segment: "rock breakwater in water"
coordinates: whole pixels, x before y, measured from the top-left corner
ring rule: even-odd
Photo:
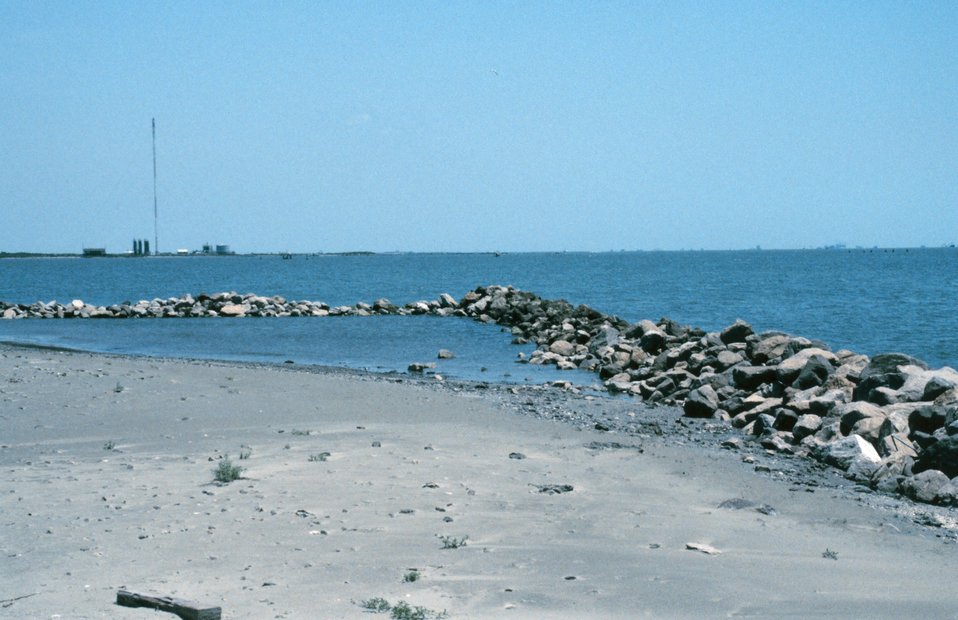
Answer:
[[[631,323],[583,305],[574,306],[563,300],[548,300],[508,286],[489,286],[477,288],[458,300],[445,293],[437,299],[396,306],[386,299],[346,306],[230,292],[99,306],[76,300],[69,303],[0,304],[0,315],[5,319],[36,318],[121,319],[195,317],[298,317],[404,315],[460,316],[509,328],[516,343],[535,343],[538,347],[526,362],[533,364],[553,364],[562,369],[583,369],[597,374],[607,390],[646,401],[681,406],[685,416],[725,420],[770,451],[810,457],[844,470],[847,477],[881,491],[901,493],[921,502],[958,506],[958,373],[951,368],[931,369],[922,361],[896,352],[868,357],[845,350],[831,351],[826,344],[779,332],[755,333],[750,325],[740,320],[719,332],[709,332],[664,318]]]

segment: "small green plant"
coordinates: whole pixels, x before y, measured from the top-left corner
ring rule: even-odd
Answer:
[[[838,552],[834,551],[830,549],[826,548],[826,550],[822,553],[822,557],[826,559],[838,560]]]
[[[358,604],[364,609],[376,613],[380,613],[391,612],[390,617],[394,620],[427,620],[432,619],[441,620],[448,617],[447,611],[437,612],[433,611],[421,606],[412,606],[402,600],[393,606],[385,599],[381,597],[375,597],[363,601]]]
[[[394,620],[427,620],[431,618],[442,619],[449,617],[446,611],[440,612],[433,611],[421,606],[412,606],[405,602],[401,601],[392,607],[391,618]]]
[[[413,583],[418,581],[421,577],[421,573],[416,569],[411,569],[404,575],[403,580],[406,583]]]
[[[426,620],[428,610],[422,607],[414,607],[403,601],[402,601],[393,606],[391,616],[395,620]]]
[[[237,465],[234,465],[228,455],[224,455],[222,459],[218,463],[217,467],[213,471],[214,481],[224,484],[240,479],[242,475],[243,468]]]
[[[360,606],[364,609],[378,613],[383,613],[389,611],[391,607],[387,600],[381,597],[374,597],[361,602]]]
[[[466,541],[468,540],[468,536],[464,536],[459,538],[452,536],[444,536],[439,536],[442,545],[441,549],[457,549],[466,546]]]
[[[252,449],[248,446],[244,446],[239,455],[239,460],[246,460],[250,458],[252,453]]]
[[[114,441],[112,440],[108,440],[110,441],[105,442],[103,446],[103,449],[107,451],[112,451],[115,449],[116,445]]]
[[[290,433],[294,436],[307,436],[311,435],[312,431],[308,430],[293,429]]]

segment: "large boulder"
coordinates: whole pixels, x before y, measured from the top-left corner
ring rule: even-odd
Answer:
[[[940,490],[950,483],[950,478],[943,472],[933,469],[928,469],[905,479],[900,486],[900,490],[907,496],[914,500],[926,503],[930,503],[934,501]]]
[[[706,384],[691,391],[688,396],[683,406],[684,414],[690,417],[711,417],[719,407],[718,395],[710,385]]]
[[[878,407],[868,402],[853,402],[840,405],[835,410],[840,419],[840,430],[843,435],[857,435],[862,437],[874,444],[877,443],[882,425],[888,416]]]
[[[918,431],[929,435],[945,425],[948,411],[946,407],[939,405],[929,405],[931,404],[918,407],[910,412],[908,419],[908,424],[910,431]]]
[[[664,331],[655,327],[645,331],[640,340],[641,348],[648,353],[657,353],[663,349],[667,340],[667,336]]]
[[[853,396],[854,400],[871,400],[870,396],[872,391],[880,387],[884,387],[896,390],[902,387],[905,382],[905,377],[900,368],[904,366],[915,366],[927,370],[927,364],[913,357],[899,353],[886,353],[872,357],[869,363],[861,373],[858,384],[855,389]]]
[[[220,316],[239,317],[244,316],[250,309],[250,307],[244,304],[229,303],[223,306],[219,309]]]
[[[916,365],[903,365],[899,367],[899,372],[904,382],[901,387],[894,391],[894,402],[907,402],[930,401],[958,385],[958,373],[949,367],[933,370],[929,370]],[[875,390],[890,389],[884,387],[880,387]]]
[[[820,357],[829,364],[837,364],[838,360],[834,353],[818,347],[809,347],[799,351],[781,362],[777,367],[777,379],[782,383],[786,385],[790,385],[796,380],[811,358],[816,357]]]
[[[881,458],[873,445],[858,435],[852,435],[816,447],[812,450],[812,454],[815,458],[846,471],[856,459],[863,459],[872,463],[881,463]]]
[[[776,377],[776,367],[772,366],[748,366],[740,365],[733,368],[732,373],[732,377],[734,385],[739,388],[745,390],[754,390],[764,383],[768,383],[774,381]]]
[[[932,401],[949,391],[958,387],[958,373],[949,367],[944,367],[933,372],[925,386],[922,396],[920,400],[925,401]]]
[[[831,363],[824,357],[820,355],[813,355],[808,360],[796,379],[792,385],[796,388],[802,390],[823,385],[830,375],[834,372],[834,368]]]
[[[804,414],[798,418],[791,430],[796,441],[800,441],[806,437],[815,434],[822,426],[822,418],[814,414]]]
[[[557,340],[549,346],[549,351],[557,355],[564,357],[569,357],[575,354],[575,345],[572,343],[565,340]]]
[[[734,366],[744,361],[744,357],[740,353],[727,350],[723,350],[718,353],[714,366],[717,371],[722,371]]]
[[[939,489],[935,499],[936,503],[947,506],[958,506],[958,478],[952,478],[948,484],[940,488]]]
[[[913,471],[917,473],[933,469],[939,470],[951,478],[958,476],[958,434],[942,438],[924,449],[915,462]]]
[[[609,325],[601,325],[592,336],[589,343],[591,349],[597,349],[606,346],[613,347],[620,343],[621,337],[619,330]]]
[[[721,340],[725,345],[738,342],[745,342],[747,337],[754,333],[751,325],[739,318],[735,323],[723,330],[720,335]]]
[[[637,323],[630,325],[625,329],[624,336],[629,339],[635,340],[636,339],[640,339],[645,332],[650,329],[658,329],[655,323],[647,319],[645,319]]]
[[[748,344],[747,353],[753,364],[764,364],[770,360],[778,359],[785,353],[790,341],[790,337],[784,334],[775,334],[762,338],[757,342]]]

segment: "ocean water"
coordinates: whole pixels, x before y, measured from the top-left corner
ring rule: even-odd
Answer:
[[[920,358],[935,366],[958,366],[958,250],[952,248],[896,250],[731,251],[487,254],[391,254],[356,256],[297,256],[285,261],[276,256],[0,259],[0,300],[23,303],[80,299],[96,305],[231,290],[348,305],[385,297],[398,304],[437,297],[445,291],[457,298],[481,284],[508,284],[550,298],[585,304],[631,321],[663,317],[717,331],[741,317],[759,331],[773,329],[824,341],[834,349],[845,348],[869,355],[897,350]],[[481,325],[465,319],[425,317],[354,317],[346,318],[300,319],[65,321],[43,320],[0,321],[0,340],[119,353],[331,365],[382,371],[403,371],[411,361],[433,361],[439,347],[455,351],[455,360],[437,360],[438,372],[453,377],[511,382],[540,382],[563,376],[583,384],[594,381],[593,375],[516,364],[516,353],[532,349],[510,344],[511,336],[495,326]]]

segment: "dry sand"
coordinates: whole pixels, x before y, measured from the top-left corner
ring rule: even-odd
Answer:
[[[524,416],[476,391],[437,389],[382,378],[214,363],[126,358],[0,346],[0,618],[175,618],[113,605],[118,588],[220,604],[224,618],[373,618],[358,603],[376,597],[448,613],[450,618],[957,617],[953,585],[957,566],[954,539],[840,489],[805,487],[743,462],[742,453],[701,447],[676,436],[644,437],[579,430],[572,425]],[[222,486],[211,483],[216,459],[227,452],[244,469],[244,478]],[[717,507],[735,497],[774,507],[774,513]],[[612,440],[642,448],[592,449],[587,444]],[[572,492],[545,495],[537,486],[571,484]],[[445,550],[440,537],[468,538],[465,546]],[[720,550],[714,555],[687,549],[688,542]],[[415,568],[422,578],[409,584],[402,578]]]

